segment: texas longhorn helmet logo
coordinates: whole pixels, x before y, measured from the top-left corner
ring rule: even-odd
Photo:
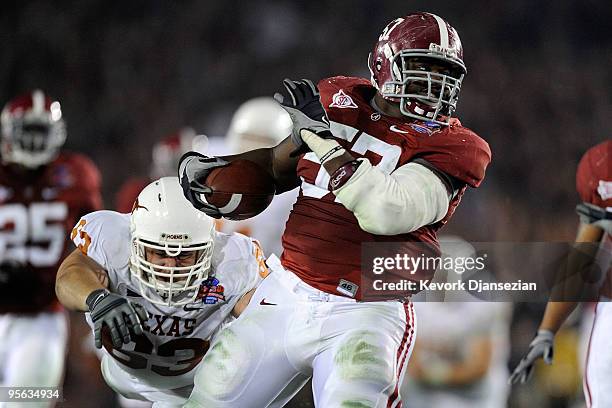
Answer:
[[[148,211],[150,210],[147,207],[143,206],[140,205],[139,202],[138,198],[137,198],[134,203],[132,207],[131,213],[133,214],[135,210],[139,209],[140,208],[144,209]]]

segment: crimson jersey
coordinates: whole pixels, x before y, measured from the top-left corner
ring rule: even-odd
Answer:
[[[126,181],[120,188],[115,197],[115,210],[121,213],[131,213],[133,205],[141,191],[154,180],[142,177],[140,178],[132,178]]]
[[[612,215],[612,167],[611,163],[612,153],[612,140],[608,140],[589,149],[583,156],[578,166],[576,177],[576,188],[582,201],[598,208],[602,211],[601,215],[605,214]],[[600,217],[596,217],[585,222],[595,223],[605,230],[602,245],[607,249],[604,251],[600,251],[600,256],[606,256],[610,254],[612,250],[612,220],[598,219]],[[605,281],[601,289],[600,294],[612,300],[612,265],[610,265]]]
[[[33,313],[58,308],[59,305],[55,297],[55,278],[57,269],[68,249],[67,244],[70,231],[80,216],[102,208],[102,200],[100,190],[100,173],[91,160],[80,154],[62,153],[48,165],[35,170],[24,172],[9,165],[0,165],[0,260],[26,266],[27,279],[19,277],[17,286],[28,285],[20,288],[9,287],[15,296],[13,301],[2,301],[0,308],[0,312],[16,312]]]
[[[446,216],[439,222],[421,228],[413,232],[392,236],[375,235],[361,229],[353,213],[345,208],[328,189],[329,175],[312,152],[303,155],[298,162],[297,173],[302,182],[299,196],[288,219],[283,237],[283,252],[281,260],[284,266],[310,285],[329,293],[343,295],[346,291],[338,290],[341,280],[360,285],[361,244],[365,242],[423,242],[432,246],[439,253],[436,233],[452,216],[467,186],[478,187],[485,175],[485,170],[491,159],[491,154],[488,144],[473,132],[463,126],[454,118],[449,127],[443,127],[431,122],[423,122],[381,115],[369,105],[376,92],[369,81],[360,78],[344,77],[333,77],[319,82],[320,98],[331,122],[331,130],[338,142],[356,158],[366,158],[379,169],[388,174],[403,165],[416,159],[422,159],[464,184],[452,199]],[[361,299],[361,288],[354,297]]]

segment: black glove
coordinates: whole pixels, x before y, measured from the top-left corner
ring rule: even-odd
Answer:
[[[318,88],[310,80],[304,79],[297,81],[293,81],[289,79],[284,79],[283,83],[292,101],[288,101],[283,95],[276,93],[274,97],[290,115],[293,123],[293,127],[291,137],[296,149],[289,155],[293,157],[302,153],[310,151],[307,145],[303,141],[300,132],[303,129],[307,129],[323,138],[333,138],[330,128],[329,120],[320,100]]]
[[[509,378],[509,384],[522,383],[528,381],[531,376],[535,362],[542,357],[546,364],[552,364],[554,349],[553,345],[554,341],[554,334],[548,330],[538,330],[537,334],[530,344],[528,352],[521,360]]]
[[[222,215],[217,207],[207,202],[205,195],[212,192],[211,188],[204,184],[206,178],[212,169],[225,166],[230,163],[222,158],[214,157],[209,157],[193,151],[187,153],[182,156],[179,162],[178,175],[184,196],[188,199],[195,208],[214,218],[221,218]]]
[[[147,313],[142,305],[132,302],[120,295],[112,293],[105,289],[99,289],[94,291],[87,297],[86,301],[94,326],[95,346],[100,349],[102,346],[102,338],[101,332],[104,325],[109,327],[114,348],[118,348],[124,343],[129,343],[131,339],[131,332],[136,336],[143,335],[142,322],[148,320]]]

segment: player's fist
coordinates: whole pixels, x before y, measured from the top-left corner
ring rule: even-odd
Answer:
[[[273,96],[288,113],[292,119],[293,125],[291,137],[296,149],[290,154],[293,156],[309,151],[309,148],[302,138],[301,131],[305,129],[309,130],[322,138],[332,138],[329,122],[327,115],[320,101],[320,97],[318,89],[311,80],[304,79],[295,81],[288,79],[284,79],[283,83],[290,98],[287,98],[278,93]]]
[[[114,347],[118,348],[124,343],[128,343],[132,340],[130,332],[139,335],[143,335],[142,322],[147,320],[147,314],[143,306],[137,303],[131,302],[124,297],[104,289],[99,289],[94,291],[87,297],[86,301],[94,327],[95,346],[100,349],[102,346],[102,329],[104,325],[109,326],[112,342]]]
[[[546,364],[552,364],[553,355],[554,351],[553,347],[554,339],[554,333],[548,330],[538,330],[537,334],[530,344],[528,352],[521,360],[511,375],[509,381],[512,384],[519,383],[525,383],[531,376],[535,362],[540,358],[543,358]]]
[[[214,218],[221,218],[222,214],[216,206],[207,202],[206,195],[212,192],[211,188],[204,183],[209,173],[216,168],[225,166],[230,163],[223,159],[216,157],[209,157],[199,153],[191,151],[183,155],[179,161],[178,176],[184,195],[191,203],[195,208]]]

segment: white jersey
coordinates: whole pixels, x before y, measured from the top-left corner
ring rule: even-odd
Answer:
[[[154,304],[139,295],[140,285],[129,269],[130,247],[130,215],[109,211],[97,211],[82,217],[73,233],[73,241],[88,256],[100,264],[109,273],[109,291],[125,296],[133,302],[141,304],[147,311],[149,319],[143,323],[144,335],[118,349],[114,348],[108,334],[103,331],[103,345],[106,350],[120,365],[125,371],[154,387],[166,389],[187,385],[192,381],[193,369],[200,361],[208,349],[211,337],[225,321],[232,318],[230,314],[237,301],[247,292],[255,287],[267,273],[262,252],[255,241],[242,235],[215,233],[211,269],[209,277],[202,285],[197,299],[192,303],[174,307]],[[93,327],[88,313],[87,322]]]
[[[217,229],[227,233],[236,232],[256,238],[267,255],[275,254],[280,257],[282,250],[281,238],[290,212],[298,196],[299,188],[275,196],[271,204],[260,214],[252,218],[240,221],[232,221],[223,219],[217,220]],[[232,153],[223,138],[214,138],[209,138],[209,142],[206,152],[207,155],[218,156],[226,155]]]
[[[493,408],[498,407],[505,407],[508,390],[507,382],[508,374],[507,363],[510,351],[509,338],[509,330],[511,315],[511,305],[503,302],[484,302],[474,299],[473,301],[455,302],[415,302],[415,307],[419,322],[419,339],[417,349],[413,358],[417,358],[424,365],[433,365],[449,366],[470,358],[470,349],[474,340],[486,338],[491,341],[493,353],[486,375],[474,383],[463,386],[449,387],[443,384],[422,384],[408,375],[403,393],[408,397],[408,406],[415,407],[438,406],[442,408],[447,406],[460,407],[464,406]]]

